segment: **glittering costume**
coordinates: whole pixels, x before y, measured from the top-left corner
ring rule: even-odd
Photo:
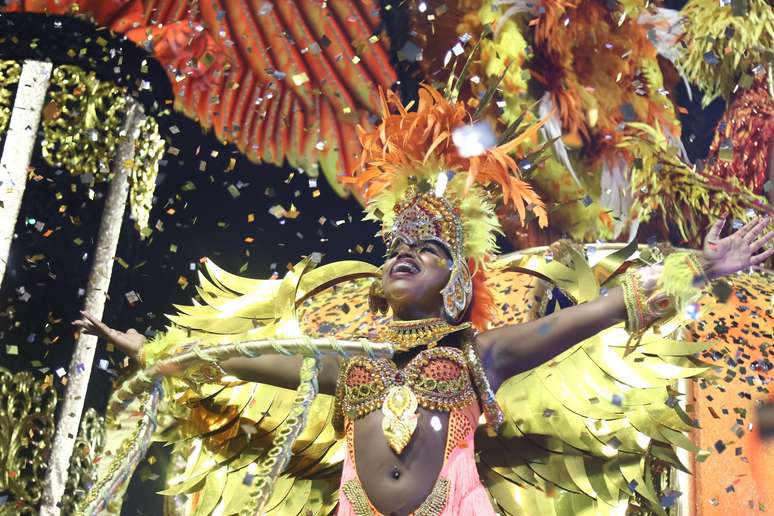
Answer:
[[[417,405],[428,410],[449,412],[449,419],[443,465],[434,488],[427,499],[414,514],[418,515],[494,514],[485,489],[479,479],[474,456],[474,433],[479,421],[480,410],[463,352],[455,348],[435,348],[424,350],[399,372],[390,360],[358,357],[348,362],[340,374],[338,400],[342,400],[342,405],[347,452],[344,458],[338,516],[378,514],[368,499],[357,477],[354,447],[354,420],[374,410],[384,410],[387,422],[390,409],[390,398],[399,397],[404,390],[414,399],[412,409],[416,410]]]
[[[380,221],[387,246],[431,240],[444,248],[451,259],[449,281],[441,290],[444,318],[397,322],[368,309],[381,307],[377,267],[352,260],[319,266],[313,255],[290,269],[282,280],[255,280],[232,275],[207,260],[199,286],[200,304],[180,308],[169,330],[145,346],[145,369],[130,377],[113,396],[110,412],[139,430],[117,447],[81,508],[90,515],[110,501],[141,456],[154,423],[165,427],[152,398],[141,411],[124,405],[155,383],[165,397],[160,414],[180,423],[159,437],[175,444],[174,456],[186,459],[171,468],[165,494],[173,498],[173,514],[299,514],[302,510],[315,514],[372,514],[374,509],[358,477],[354,438],[359,419],[381,414],[381,431],[392,453],[400,455],[415,436],[417,420],[435,412],[448,413],[443,464],[437,479],[415,514],[605,514],[627,502],[634,492],[655,507],[661,502],[642,459],[652,454],[678,462],[675,447],[693,448],[683,433],[694,426],[669,389],[676,378],[703,374],[706,368],[693,356],[705,346],[670,339],[698,294],[693,277],[702,275],[690,253],[633,255],[634,243],[590,266],[580,250],[568,245],[557,255],[496,256],[497,204],[545,225],[548,213],[510,156],[540,128],[537,124],[521,128],[510,140],[464,157],[453,142],[454,131],[476,121],[461,103],[425,86],[415,111],[409,111],[390,93],[383,100],[383,121],[374,131],[361,131],[362,165],[348,180],[364,193],[369,217]],[[605,330],[538,367],[507,379],[493,393],[476,346],[473,332],[532,319],[546,313],[522,308],[539,303],[534,283],[524,282],[524,273],[551,284],[573,303],[588,303],[613,284],[623,284],[629,321]],[[296,392],[226,376],[218,364],[232,356],[256,356],[267,352],[304,355]],[[316,376],[323,352],[342,356],[336,396],[317,396]],[[419,353],[400,370],[390,358],[415,348]],[[663,262],[663,273],[654,280],[654,263]]]

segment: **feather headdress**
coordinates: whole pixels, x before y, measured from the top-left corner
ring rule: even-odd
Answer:
[[[476,318],[487,310],[480,301],[490,298],[485,291],[483,266],[488,256],[496,252],[496,233],[501,231],[495,208],[498,203],[514,210],[524,223],[529,213],[537,218],[541,227],[547,226],[547,213],[542,201],[521,175],[516,160],[509,155],[523,142],[534,137],[541,124],[533,125],[511,140],[500,145],[480,146],[477,152],[463,152],[459,150],[471,143],[464,129],[472,127],[473,119],[461,101],[451,102],[435,89],[423,85],[419,92],[419,100],[416,111],[410,111],[412,104],[405,106],[392,91],[382,95],[382,122],[370,132],[358,127],[358,133],[363,149],[359,168],[350,177],[341,178],[356,187],[366,200],[366,219],[381,221],[385,240],[389,243],[395,235],[419,234],[415,229],[419,219],[435,226],[435,239],[446,245],[456,263],[447,289],[473,292],[472,296],[465,296],[465,307],[472,301]],[[471,278],[468,261],[474,270]]]
[[[359,127],[358,133],[363,149],[360,160],[360,166],[351,177],[341,178],[346,182],[353,184],[364,194],[368,218],[381,221],[386,228],[394,221],[393,208],[405,195],[410,186],[426,184],[435,190],[440,173],[446,174],[446,187],[442,195],[451,201],[460,212],[464,228],[465,256],[480,263],[486,255],[496,252],[494,233],[500,230],[494,208],[497,201],[513,208],[524,222],[529,209],[543,227],[547,226],[547,213],[543,203],[530,184],[522,179],[517,163],[509,154],[518,148],[519,144],[535,136],[540,125],[536,124],[509,142],[484,150],[480,155],[463,157],[453,139],[454,131],[474,122],[462,101],[450,102],[438,91],[428,86],[421,86],[417,111],[408,111],[413,104],[405,106],[392,91],[382,95],[382,121],[375,129],[367,131]]]

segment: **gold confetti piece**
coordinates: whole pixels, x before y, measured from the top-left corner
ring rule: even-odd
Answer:
[[[232,158],[229,159],[229,162],[225,170],[225,172],[230,172],[234,170],[236,162],[236,159],[232,157]]]
[[[228,192],[230,193],[233,198],[235,198],[239,197],[240,193],[239,189],[234,185],[229,185],[227,188]]]
[[[7,345],[6,348],[6,353],[9,355],[17,355],[19,354],[19,350],[17,345]]]
[[[287,212],[281,205],[275,205],[271,207],[270,207],[268,211],[273,216],[278,219],[283,218]]]
[[[292,79],[294,83],[296,86],[300,86],[305,83],[309,81],[309,78],[305,72],[301,72],[303,73],[293,75]]]
[[[175,244],[171,244],[170,247],[170,251],[174,253],[176,253],[178,249],[178,246]]]
[[[319,197],[321,194],[319,189],[317,189],[312,192],[312,197],[315,198]]]
[[[301,212],[291,203],[290,208],[285,215],[285,217],[291,219],[295,219],[299,216]]]
[[[179,286],[183,289],[185,289],[188,285],[189,281],[186,277],[181,275],[178,279],[177,282]]]
[[[115,261],[125,269],[128,269],[129,266],[127,262],[125,261],[120,257],[115,257]]]
[[[249,223],[251,223],[255,221],[255,217],[254,213],[249,213],[247,219]]]
[[[353,56],[352,61],[353,64],[357,64],[361,61],[360,60],[359,56],[355,56],[357,55]]]

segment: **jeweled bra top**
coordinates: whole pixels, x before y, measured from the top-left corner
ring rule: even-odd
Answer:
[[[397,385],[406,385],[416,396],[418,405],[430,410],[450,411],[457,408],[461,408],[476,400],[476,395],[472,384],[469,370],[461,350],[449,347],[435,347],[420,351],[403,369],[398,369],[394,362],[386,358],[372,359],[361,356],[354,357],[343,366],[337,387],[337,397],[341,402],[341,408],[344,415],[350,419],[357,419],[381,407],[390,388]]]

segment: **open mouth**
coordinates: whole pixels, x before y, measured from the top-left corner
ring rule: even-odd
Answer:
[[[390,276],[408,276],[416,274],[420,272],[420,268],[418,264],[413,259],[409,258],[399,258],[396,262],[392,267],[390,271]]]

